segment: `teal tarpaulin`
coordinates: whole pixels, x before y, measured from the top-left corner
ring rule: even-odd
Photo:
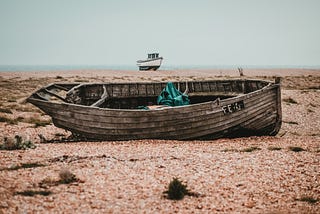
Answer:
[[[157,101],[158,105],[178,106],[189,105],[189,100],[188,95],[184,94],[175,88],[174,84],[172,82],[168,82],[166,86],[158,97]]]

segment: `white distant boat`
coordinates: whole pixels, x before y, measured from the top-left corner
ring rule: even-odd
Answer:
[[[161,65],[161,63],[163,59],[163,57],[159,57],[159,53],[150,53],[149,55],[148,53],[148,58],[144,60],[138,60],[137,62],[138,67],[139,65],[139,70],[157,70]]]

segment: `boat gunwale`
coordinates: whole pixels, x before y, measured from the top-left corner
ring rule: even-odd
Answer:
[[[105,111],[110,111],[133,112],[144,112],[148,111],[151,112],[155,111],[157,112],[170,110],[177,109],[189,108],[192,106],[197,106],[207,104],[211,104],[217,100],[215,100],[204,102],[191,104],[182,106],[178,106],[170,107],[162,109],[147,110],[143,109],[123,109],[103,108],[95,106],[90,106],[78,104],[73,103],[63,102],[58,103],[35,98],[34,96],[39,92],[50,87],[54,86],[55,84],[60,85],[73,85],[77,83],[52,83],[39,89],[32,93],[27,99],[28,102],[35,100],[38,102],[53,103],[63,105],[68,105],[77,107],[93,109],[97,109]],[[227,104],[231,102],[235,102],[243,100],[247,98],[263,92],[268,89],[272,89],[278,87],[279,84],[269,81],[249,79],[234,79],[233,81],[239,81],[237,80],[254,82],[256,81],[268,83],[268,84],[260,89],[244,94],[239,94],[237,96],[219,100],[220,104]],[[71,88],[67,93],[77,88],[88,85],[103,85],[112,84],[116,85],[135,84],[146,84],[148,83],[153,84],[153,82],[139,82],[131,83],[133,82],[114,83],[81,83]],[[197,82],[216,82],[217,80],[210,80],[211,81],[194,81]],[[167,82],[156,82],[162,84]],[[218,81],[224,82],[225,80],[218,80]],[[173,83],[180,82],[178,81]]]
[[[159,112],[159,110],[149,110],[151,111],[142,110],[143,115],[139,114],[134,114],[126,115],[126,118],[134,118],[136,121],[136,118],[161,117],[166,117],[170,116],[170,117],[174,116],[175,118],[177,112],[172,112],[173,107],[166,112]],[[198,106],[192,107],[197,109],[197,111],[200,115],[197,116],[201,116],[200,112],[208,112],[215,111],[215,108],[218,108],[221,113],[223,112],[221,108],[221,103],[219,106],[217,100],[213,100],[215,101],[211,101],[204,103],[200,103],[201,107],[201,108],[196,107]],[[98,114],[102,111],[99,111],[95,113],[91,113],[90,116],[98,117],[102,117],[106,118],[109,117],[113,118],[124,117],[124,115],[115,115],[111,113],[105,114]],[[251,96],[244,99],[239,99],[244,101],[245,106],[247,102],[251,102],[261,98],[257,96]],[[186,117],[182,115],[187,115],[194,110],[190,109],[190,105],[188,109],[189,110],[191,111],[182,111],[179,109],[177,110],[180,116],[179,117],[187,118]],[[71,112],[74,114],[84,115],[88,115],[87,111],[74,112],[80,109],[73,109],[69,112]],[[272,91],[274,89],[270,89],[270,90],[264,92],[265,94],[264,98],[275,95]],[[54,110],[48,110],[47,112],[48,114],[54,112],[55,108],[51,108]],[[238,102],[238,100],[235,101]],[[98,110],[100,109],[99,107]],[[174,120],[176,119],[171,119]],[[124,122],[127,123],[129,122]]]

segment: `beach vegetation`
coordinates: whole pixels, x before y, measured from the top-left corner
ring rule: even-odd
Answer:
[[[167,198],[171,200],[179,200],[183,199],[185,195],[188,195],[189,191],[187,187],[187,184],[179,180],[178,178],[174,177],[172,181],[169,183],[168,188],[164,193],[165,194],[167,194]]]
[[[15,135],[14,138],[9,137],[5,137],[3,138],[3,142],[4,143],[0,144],[0,150],[21,150],[32,149],[36,148],[35,144],[34,144],[29,140],[24,139],[19,135]]]
[[[294,125],[298,125],[298,122],[292,121],[282,121],[285,123]]]
[[[298,104],[298,102],[292,98],[290,97],[288,98],[283,99],[284,102],[292,104]]]
[[[303,134],[296,132],[289,132],[293,135],[300,136]]]
[[[238,150],[236,149],[231,148],[227,148],[220,151],[223,152],[238,152]]]
[[[16,99],[15,98],[11,98],[6,101],[8,102],[16,102]]]
[[[0,116],[0,122],[9,123],[11,122],[11,119],[6,117]]]
[[[255,146],[251,146],[253,147],[250,147],[240,150],[240,152],[251,152],[259,150],[261,150],[261,148]]]
[[[16,106],[14,109],[21,112],[42,112],[37,109],[34,109],[34,108],[30,106],[29,108],[29,106],[21,105],[20,106]]]
[[[313,107],[317,107],[317,105],[313,103],[309,103],[310,106]]]
[[[75,182],[81,182],[81,180],[77,178],[75,174],[71,173],[70,171],[66,169],[62,169],[59,173],[59,178],[58,180],[54,178],[50,177],[48,177],[44,179],[40,182],[39,182],[38,186],[42,188],[46,188],[49,186],[56,186],[62,184],[69,184]]]
[[[287,148],[290,149],[288,150],[295,152],[299,152],[306,151],[306,150],[300,147],[295,146],[291,146]]]
[[[279,147],[272,146],[267,148],[269,149],[267,150],[274,151],[278,151],[282,149],[283,148]]]
[[[296,200],[298,201],[307,202],[311,204],[314,204],[318,202],[320,200],[309,196],[305,196],[297,199]]]
[[[12,114],[12,111],[9,109],[4,108],[0,108],[0,112],[3,113]]]
[[[0,122],[6,122],[7,124],[14,125],[19,124],[17,123],[23,121],[24,118],[22,117],[18,117],[14,119],[13,119],[6,117],[1,117],[0,115]]]
[[[181,181],[179,178],[174,177],[171,181],[168,186],[168,189],[165,191],[163,193],[167,199],[174,200],[181,200],[185,197],[183,196],[190,196],[197,197],[201,196],[199,193],[193,192],[189,190],[186,183]]]
[[[23,163],[19,165],[15,165],[8,168],[4,168],[0,170],[16,170],[29,168],[33,168],[46,166],[46,165],[36,162],[32,162],[28,163]]]
[[[52,186],[56,186],[60,184],[60,181],[58,181],[55,179],[51,177],[46,177],[46,178],[39,182],[39,184],[38,184],[40,188],[46,188]]]
[[[34,126],[35,128],[43,126],[46,126],[51,124],[51,121],[49,120],[39,120],[34,122]]]
[[[320,86],[312,86],[308,87],[308,89],[319,90],[320,88]]]
[[[62,184],[69,184],[74,182],[78,182],[81,180],[77,178],[76,175],[71,172],[67,169],[62,169],[59,173],[59,179],[57,180],[53,178],[49,177],[46,178],[42,180],[39,184],[40,187],[54,186]]]
[[[310,109],[307,109],[307,112],[310,113],[314,113],[314,111]]]
[[[38,191],[32,190],[26,190],[24,191],[19,192],[15,192],[16,195],[29,196],[33,196],[38,195],[47,196],[53,193],[51,191],[43,190]]]
[[[34,128],[40,127],[44,126],[49,125],[51,124],[51,120],[43,120],[39,118],[34,117],[30,117],[30,118],[23,119],[25,120],[22,122],[31,123],[29,124],[34,124]]]
[[[63,184],[67,184],[79,181],[79,180],[76,176],[76,175],[71,172],[67,169],[63,169],[59,172],[59,176],[60,178],[59,183]]]

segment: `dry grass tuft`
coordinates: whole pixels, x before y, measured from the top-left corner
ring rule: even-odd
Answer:
[[[278,151],[282,149],[281,147],[268,147],[268,150],[273,151]]]
[[[261,148],[255,146],[251,146],[253,147],[250,147],[240,150],[240,152],[251,152],[259,150],[261,150]]]
[[[59,174],[60,179],[60,183],[64,184],[68,184],[70,183],[79,181],[79,179],[75,177],[77,176],[75,175],[68,170],[66,169],[64,169],[60,171]]]

